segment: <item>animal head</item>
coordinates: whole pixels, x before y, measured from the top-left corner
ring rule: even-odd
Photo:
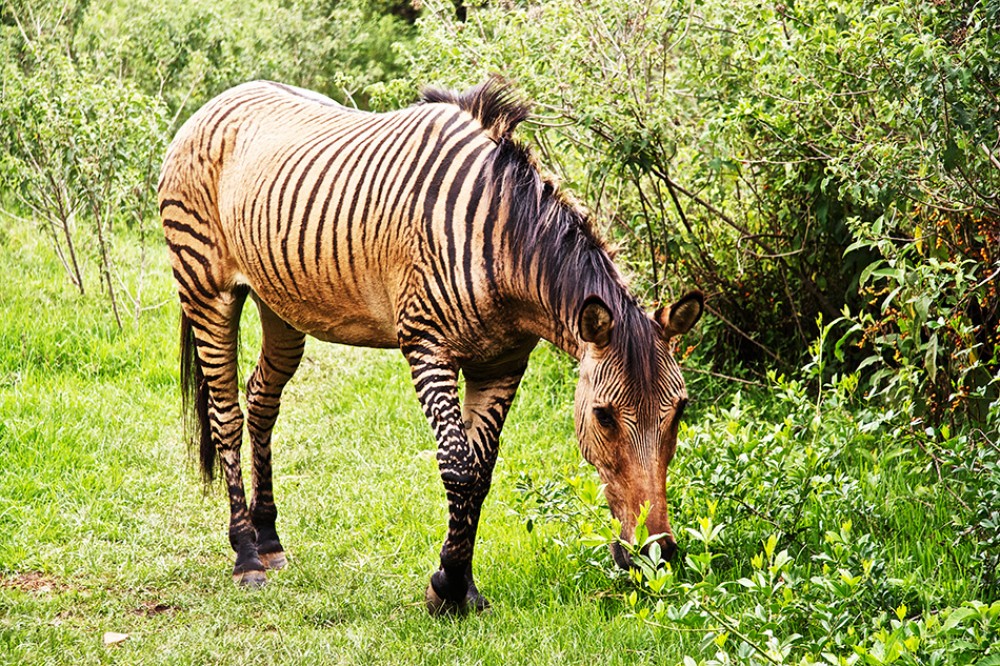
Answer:
[[[659,541],[663,555],[669,559],[677,550],[670,524],[665,490],[666,472],[675,452],[679,422],[688,399],[686,388],[673,352],[677,337],[690,330],[700,318],[704,304],[702,292],[689,292],[671,306],[660,308],[651,317],[637,309],[630,320],[616,321],[612,309],[597,296],[588,297],[579,309],[578,332],[583,345],[575,404],[576,431],[583,457],[595,467],[605,487],[605,494],[613,515],[622,525],[622,539],[634,543],[637,517],[646,501],[650,507],[646,523],[650,534],[664,534]],[[626,552],[615,543],[611,550],[618,565],[626,569],[630,562]]]

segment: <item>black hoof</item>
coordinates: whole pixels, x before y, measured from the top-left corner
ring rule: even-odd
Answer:
[[[470,590],[466,597],[465,602],[467,609],[474,611],[478,613],[486,612],[490,610],[490,604],[487,599],[475,590]]]
[[[461,616],[472,612],[479,613],[489,610],[490,605],[486,598],[474,590],[470,589],[465,598],[460,602],[451,601],[440,597],[434,589],[433,585],[429,584],[425,592],[425,602],[428,612],[433,616]]]
[[[447,600],[440,597],[433,588],[433,586],[429,584],[425,592],[425,601],[428,612],[433,616],[453,616],[464,615],[469,610],[464,599],[462,603]]]
[[[236,585],[244,589],[259,589],[265,586],[267,581],[265,572],[262,570],[249,570],[233,574],[233,580]]]

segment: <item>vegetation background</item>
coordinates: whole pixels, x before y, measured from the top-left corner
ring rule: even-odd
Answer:
[[[760,3],[741,0],[569,0],[468,2],[380,0],[0,0],[0,663],[384,663],[1000,664],[1000,59],[1000,2],[923,0]],[[484,526],[477,573],[494,612],[453,622],[425,618],[420,596],[444,530],[444,501],[433,463],[433,443],[397,354],[310,345],[277,431],[277,493],[293,565],[260,594],[244,594],[227,582],[223,502],[217,488],[203,498],[181,444],[176,365],[176,306],[155,209],[155,182],[164,148],[185,118],[215,94],[246,79],[269,78],[319,90],[343,103],[376,111],[412,104],[422,84],[468,87],[494,72],[513,80],[536,110],[520,132],[543,164],[590,208],[650,306],[696,284],[709,293],[709,314],[680,351],[694,399],[667,488],[684,555],[667,567],[646,559],[633,573],[615,572],[606,548],[614,533],[593,471],[581,465],[572,440],[573,365],[543,344],[511,415]],[[246,349],[256,344],[252,312],[246,313]],[[123,643],[103,644],[107,630],[129,634]]]

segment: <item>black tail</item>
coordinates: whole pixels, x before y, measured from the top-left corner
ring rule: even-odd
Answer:
[[[207,486],[213,481],[216,464],[216,449],[211,437],[208,410],[208,389],[196,350],[196,343],[190,318],[181,312],[181,336],[180,373],[185,437],[191,450],[197,446],[202,477]]]

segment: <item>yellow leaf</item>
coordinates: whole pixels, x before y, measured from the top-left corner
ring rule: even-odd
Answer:
[[[778,539],[776,534],[771,534],[768,538],[764,546],[766,555],[768,559],[772,558],[774,554],[777,544]]]

